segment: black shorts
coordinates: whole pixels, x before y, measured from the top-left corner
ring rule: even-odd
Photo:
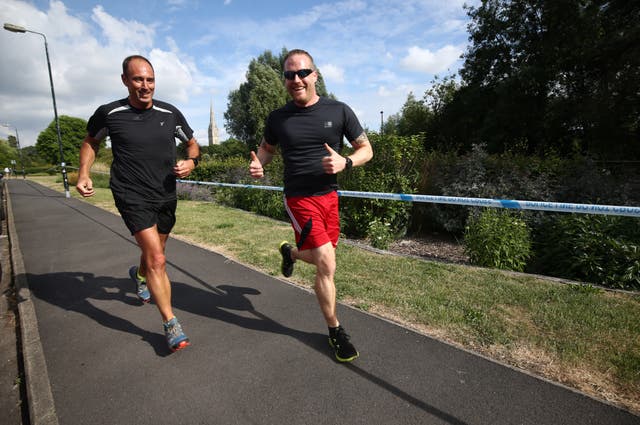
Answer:
[[[140,231],[156,225],[160,234],[169,234],[176,222],[176,216],[177,200],[173,200],[164,202],[126,201],[113,196],[117,208],[127,227],[132,235]]]

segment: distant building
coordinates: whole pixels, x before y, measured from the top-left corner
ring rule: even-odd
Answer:
[[[220,144],[219,136],[219,132],[217,126],[215,122],[213,104],[211,101],[210,112],[210,122],[208,130],[208,142],[209,146],[216,145]]]

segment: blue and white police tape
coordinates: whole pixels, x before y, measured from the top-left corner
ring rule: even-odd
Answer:
[[[494,199],[427,195],[348,191],[338,190],[338,196],[374,199],[382,199],[413,202],[434,203],[460,205],[468,206],[547,211],[574,213],[640,217],[640,207],[568,203],[548,202],[538,201]],[[192,184],[267,190],[283,191],[283,187],[228,183],[179,180],[179,182]]]

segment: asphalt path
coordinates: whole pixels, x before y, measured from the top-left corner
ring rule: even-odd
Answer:
[[[174,309],[193,345],[172,355],[166,346],[156,305],[139,305],[127,271],[139,258],[139,249],[118,216],[46,188],[30,180],[8,180],[12,232],[12,255],[17,258],[16,279],[21,282],[20,309],[31,416],[34,424],[478,424],[640,424],[640,417],[572,390],[452,346],[350,307],[338,305],[338,314],[362,356],[351,364],[336,363],[329,350],[325,327],[313,293],[237,263],[217,253],[171,238],[167,244],[168,273],[172,282]],[[274,261],[280,261],[275,240]]]

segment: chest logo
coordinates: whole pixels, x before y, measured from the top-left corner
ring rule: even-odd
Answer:
[[[332,122],[333,121],[325,121],[323,126],[325,127],[323,128],[331,128],[333,127]]]
[[[160,123],[161,128],[163,126],[165,122],[163,121],[161,122]]]

